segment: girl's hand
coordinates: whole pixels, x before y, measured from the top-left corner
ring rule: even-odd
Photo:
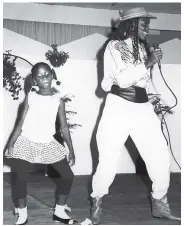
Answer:
[[[149,95],[148,93],[148,99],[151,104],[155,104],[160,101],[160,96],[162,95],[158,94],[154,94],[150,93]]]
[[[13,150],[13,145],[8,145],[7,150],[5,152],[5,157],[7,158],[11,158],[10,154]]]
[[[72,152],[70,151],[67,157],[68,162],[71,168],[75,163],[75,156],[74,152]]]

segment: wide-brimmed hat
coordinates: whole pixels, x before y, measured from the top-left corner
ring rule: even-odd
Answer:
[[[158,17],[155,17],[149,14],[148,13],[145,9],[144,7],[140,7],[138,8],[134,8],[126,10],[124,10],[120,9],[119,12],[119,16],[120,16],[118,20],[116,21],[115,26],[116,27],[118,27],[121,22],[127,20],[134,18],[140,18],[145,17],[153,19],[155,19]]]

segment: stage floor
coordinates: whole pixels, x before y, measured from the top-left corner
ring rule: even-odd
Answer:
[[[150,205],[148,197],[148,192],[151,188],[151,183],[146,175],[126,174],[120,174],[122,175],[117,175],[110,189],[110,194],[104,198],[103,212],[102,216],[101,225],[174,225],[181,224],[181,222],[177,222],[165,220],[156,219],[151,216]],[[55,185],[51,178],[47,177],[39,173],[30,173],[28,180],[29,181],[28,188],[28,205],[29,225],[60,225],[57,223],[52,222],[52,208],[55,202],[54,197]],[[76,176],[74,182],[68,202],[68,206],[72,207],[72,215],[76,220],[82,221],[89,216],[89,200],[88,200],[90,189],[90,176]],[[177,173],[171,175],[171,185],[169,189],[168,197],[171,209],[175,215],[181,216],[181,174]],[[9,181],[10,181],[10,176],[8,173],[4,173],[4,182],[3,186],[4,190],[3,197],[4,214],[3,221],[4,225],[12,225],[14,222],[14,218],[12,212],[11,189]]]

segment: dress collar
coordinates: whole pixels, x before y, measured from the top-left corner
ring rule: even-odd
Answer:
[[[128,46],[132,46],[132,40],[133,39],[129,38],[123,41],[125,41],[125,42]]]

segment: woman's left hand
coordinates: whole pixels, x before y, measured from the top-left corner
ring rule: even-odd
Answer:
[[[73,165],[75,165],[75,156],[74,152],[72,152],[70,151],[67,157],[68,162],[71,168]]]
[[[154,94],[150,93],[149,95],[148,93],[148,99],[151,104],[155,104],[160,101],[160,96],[162,95],[158,94]]]

